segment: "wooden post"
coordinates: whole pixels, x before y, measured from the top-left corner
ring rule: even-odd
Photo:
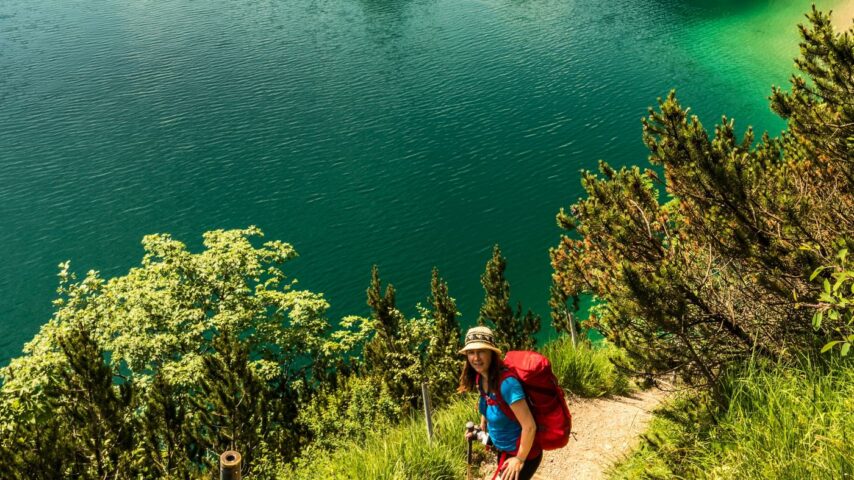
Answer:
[[[422,395],[423,399],[426,422],[428,441],[428,443],[432,443],[433,431],[432,421],[431,414],[431,407],[429,387],[427,382],[422,382]]]
[[[472,480],[471,464],[472,454],[472,446],[473,438],[470,438],[467,443],[467,465],[466,480]],[[470,421],[466,425],[466,432],[470,434],[474,431],[474,423]]]
[[[220,457],[220,480],[241,480],[241,463],[242,459],[240,454],[236,451],[230,450],[229,451],[223,452]]]
[[[578,339],[577,336],[575,319],[573,314],[569,312],[566,312],[567,318],[569,324],[571,336],[573,347],[577,347],[578,343]]]

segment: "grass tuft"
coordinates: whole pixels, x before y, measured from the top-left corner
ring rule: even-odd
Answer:
[[[332,452],[306,452],[294,466],[280,473],[279,478],[291,480],[338,479],[368,479],[384,480],[429,479],[443,480],[465,478],[465,467],[466,443],[463,437],[466,421],[476,421],[475,397],[465,396],[452,402],[446,407],[434,413],[434,441],[428,444],[424,416],[416,416],[391,429],[370,434],[364,442],[349,442]]]
[[[615,367],[611,359],[623,359],[623,352],[609,343],[604,342],[592,347],[589,342],[583,341],[577,347],[573,347],[570,337],[563,336],[549,343],[542,349],[542,353],[551,361],[554,372],[560,383],[562,388],[582,397],[597,397],[605,395],[619,395],[628,393],[631,389],[629,379]]]

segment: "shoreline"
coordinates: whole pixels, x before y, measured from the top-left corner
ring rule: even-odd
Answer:
[[[854,20],[854,0],[840,0],[832,10],[831,22],[836,31],[841,32],[848,30],[852,27],[852,20]]]

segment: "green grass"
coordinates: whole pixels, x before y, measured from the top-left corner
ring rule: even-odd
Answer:
[[[452,402],[446,407],[434,413],[434,439],[432,444],[428,444],[423,416],[416,416],[384,432],[373,432],[364,442],[358,443],[351,442],[332,452],[308,451],[293,469],[281,472],[279,478],[291,480],[332,479],[365,479],[388,480],[421,479],[465,479],[465,466],[466,443],[463,437],[466,421],[476,421],[476,399],[472,396],[466,396]]]
[[[714,425],[706,402],[696,398],[683,398],[659,411],[645,435],[645,441],[636,453],[613,470],[611,479],[650,479],[673,478],[722,479],[736,478],[771,479],[854,478],[854,370],[851,363],[835,362],[830,366],[819,366],[804,360],[795,366],[766,368],[750,365],[727,378],[724,385],[728,400],[727,408],[717,413],[718,424]]]
[[[553,370],[560,383],[562,388],[582,397],[596,397],[606,395],[629,393],[631,387],[629,379],[615,367],[611,360],[623,357],[623,352],[607,342],[602,342],[592,347],[589,342],[581,341],[577,347],[573,347],[570,338],[563,336],[543,346],[542,353],[551,361]]]

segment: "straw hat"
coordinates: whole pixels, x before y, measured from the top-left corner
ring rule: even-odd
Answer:
[[[458,352],[464,355],[467,351],[481,349],[486,349],[491,350],[500,355],[501,351],[496,346],[492,330],[484,326],[478,326],[469,329],[466,334],[464,347]]]

